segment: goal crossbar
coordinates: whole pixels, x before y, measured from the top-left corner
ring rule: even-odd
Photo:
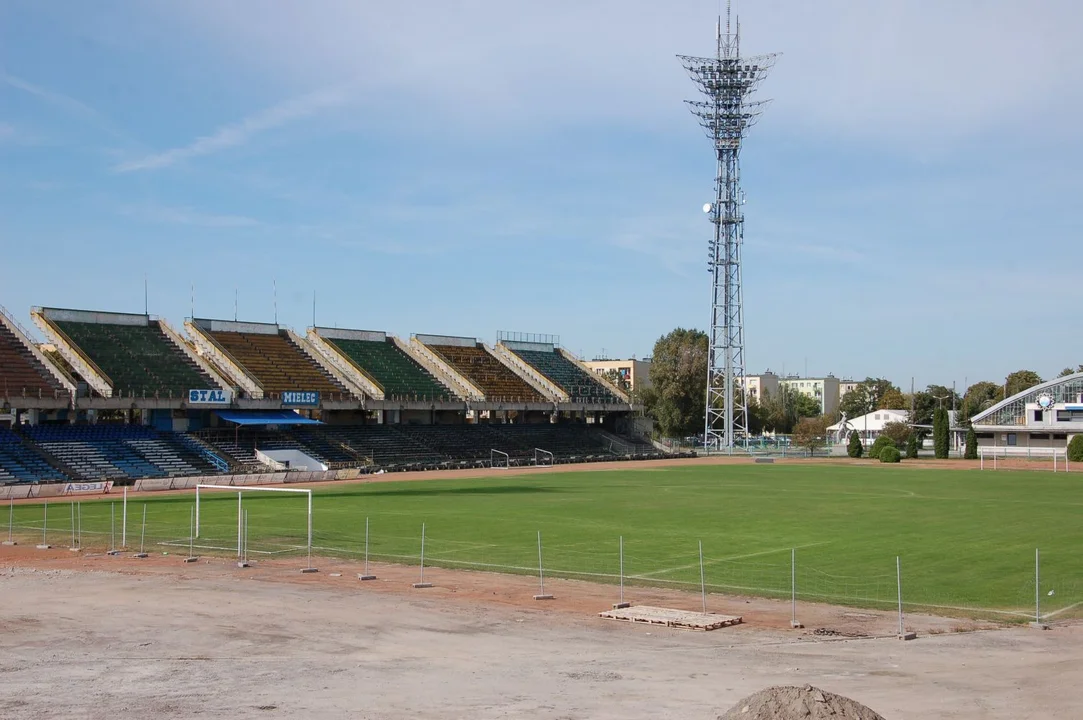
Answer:
[[[504,457],[504,468],[510,468],[510,456],[508,453],[495,449],[491,449],[490,454],[490,467],[497,467],[495,464],[495,459],[497,455]]]
[[[307,549],[310,556],[312,547],[312,490],[301,488],[284,488],[261,486],[247,486],[203,484],[197,484],[195,498],[195,520],[194,535],[198,538],[200,534],[200,490],[238,491],[238,518],[239,538],[241,533],[242,515],[241,504],[243,491],[277,492],[307,495]]]

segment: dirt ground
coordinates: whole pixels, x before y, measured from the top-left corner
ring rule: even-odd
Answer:
[[[0,718],[284,717],[295,718],[715,718],[744,696],[773,684],[809,684],[856,699],[888,718],[1077,718],[1083,715],[1083,685],[1076,680],[1083,657],[1083,624],[1058,624],[1048,631],[908,615],[905,626],[920,636],[910,643],[897,640],[894,614],[806,604],[797,607],[804,630],[789,629],[789,603],[727,596],[709,596],[708,611],[743,616],[745,624],[705,633],[615,622],[596,617],[618,599],[616,587],[571,581],[546,581],[552,601],[533,601],[538,581],[525,577],[435,569],[425,570],[432,589],[414,589],[418,568],[373,564],[378,580],[360,583],[358,563],[323,559],[316,574],[302,574],[297,560],[278,560],[242,570],[222,558],[184,565],[179,557],[156,555],[144,560],[19,547],[0,548]],[[629,587],[626,598],[634,603],[699,610],[698,594]]]

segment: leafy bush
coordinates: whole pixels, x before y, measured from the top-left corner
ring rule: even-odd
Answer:
[[[885,435],[879,435],[869,450],[868,456],[871,458],[879,458],[881,452],[884,448],[889,447],[896,449],[894,441],[889,437]]]
[[[910,435],[907,442],[906,458],[913,459],[918,458],[919,444],[918,434],[915,432]]]
[[[972,460],[978,458],[977,439],[976,434],[972,426],[968,428],[966,437],[965,446],[964,458]]]
[[[878,457],[881,463],[899,463],[901,459],[901,455],[898,449],[893,444],[884,447],[880,452]]]
[[[861,439],[856,431],[853,431],[850,436],[847,448],[847,453],[850,458],[858,458],[862,457],[864,450]]]
[[[1072,462],[1083,462],[1083,435],[1076,434],[1069,443],[1067,451],[1068,460]]]

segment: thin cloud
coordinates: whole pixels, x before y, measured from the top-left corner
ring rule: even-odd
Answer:
[[[115,127],[107,117],[93,107],[70,96],[51,90],[18,77],[0,71],[0,83],[30,95],[49,105],[57,108],[68,115],[88,121],[89,125],[96,127],[117,139],[129,144],[133,144],[132,139],[122,131]]]
[[[206,213],[187,207],[172,207],[156,205],[142,205],[120,207],[120,214],[156,223],[213,228],[241,228],[262,226],[263,222],[248,216]]]
[[[187,145],[118,164],[113,169],[121,173],[165,168],[192,158],[209,155],[245,144],[255,135],[284,126],[290,123],[345,104],[349,97],[346,88],[342,87],[326,89],[291,99],[255,113],[235,123],[221,127],[209,135],[199,137]]]

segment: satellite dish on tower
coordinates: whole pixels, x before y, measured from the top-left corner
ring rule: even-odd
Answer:
[[[702,208],[703,212],[705,213],[709,213],[712,211],[713,207],[711,203],[705,203]]]

